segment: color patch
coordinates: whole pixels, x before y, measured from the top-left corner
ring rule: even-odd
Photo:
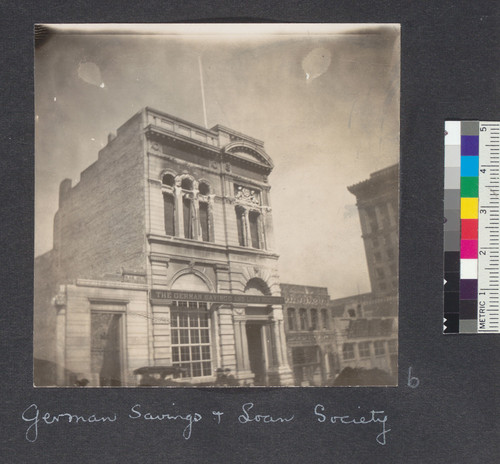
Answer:
[[[460,124],[460,128],[461,136],[473,136],[471,135],[478,136],[479,134],[479,122],[477,121],[461,121]]]
[[[461,121],[445,121],[445,145],[447,146],[449,145],[460,146],[461,136]]]
[[[459,272],[460,268],[460,253],[457,251],[450,251],[444,253],[445,269],[446,270],[453,272]]]
[[[446,168],[445,169],[445,177],[444,179],[445,189],[460,189],[460,176],[461,168],[459,167],[448,167]]]
[[[451,231],[447,233],[446,234],[444,238],[444,247],[445,251],[455,251],[460,249],[460,231],[456,230],[457,231]]]
[[[477,290],[478,286],[477,283],[477,279],[460,279],[460,300],[477,300]]]
[[[459,333],[459,313],[445,313],[444,318],[445,333]]]
[[[477,259],[478,253],[478,244],[477,240],[461,240],[461,246],[460,251],[461,260],[468,259]]]
[[[461,187],[460,191],[461,197],[478,197],[478,177],[461,177]]]
[[[461,166],[460,170],[461,174],[461,177],[477,177],[479,170],[479,156],[461,156]]]
[[[479,139],[477,135],[471,136],[472,135],[467,136],[461,135],[461,156],[479,156]]]
[[[459,308],[460,319],[476,319],[477,317],[477,301],[475,300],[461,300],[459,305],[460,309]],[[477,324],[477,321],[474,322]]]
[[[463,318],[461,312],[460,314],[459,329],[459,333],[477,333],[477,322],[476,320]]]
[[[461,238],[465,240],[477,240],[478,236],[478,219],[461,219]]]
[[[444,206],[445,210],[456,210],[460,209],[460,205],[461,191],[457,189],[450,189],[445,191],[444,200]]]
[[[461,219],[478,219],[478,198],[461,198]]]
[[[460,268],[460,277],[464,279],[477,279],[477,259],[461,259]]]
[[[458,292],[459,290],[460,273],[456,272],[445,272],[445,278],[446,282],[445,287],[445,291],[450,292]]]
[[[445,167],[454,167],[459,168],[460,166],[460,147],[451,145],[452,146],[447,146],[445,149]]]
[[[444,297],[444,305],[445,313],[458,313],[459,307],[459,293],[457,292],[445,292]]]

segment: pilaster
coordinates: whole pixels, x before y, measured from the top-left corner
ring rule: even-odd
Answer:
[[[234,372],[236,368],[235,338],[233,320],[232,309],[230,305],[221,305],[218,310],[219,318],[219,337],[220,345],[221,367],[230,369]]]
[[[245,308],[234,308],[233,316],[235,335],[236,359],[236,373],[235,377],[242,383],[249,383],[253,382],[254,376],[250,368],[250,363],[248,353],[248,343],[246,331],[246,323]]]
[[[277,374],[280,386],[294,385],[293,373],[289,366],[286,354],[286,340],[283,321],[283,310],[281,305],[273,305],[272,308],[273,328],[275,340],[275,347],[277,354],[278,367],[275,370]]]
[[[176,235],[180,237],[184,237],[184,221],[180,218],[183,210],[183,198],[182,189],[180,185],[180,180],[178,185],[176,185],[174,189],[175,197],[175,227]]]

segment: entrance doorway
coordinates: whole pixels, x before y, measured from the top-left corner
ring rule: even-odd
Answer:
[[[122,386],[122,314],[99,312],[93,312],[91,316],[91,368],[92,372],[99,380],[99,386]]]
[[[247,321],[246,328],[250,368],[254,375],[254,385],[266,385],[266,368],[265,353],[263,347],[263,343],[262,334],[263,324],[255,323],[248,323]]]

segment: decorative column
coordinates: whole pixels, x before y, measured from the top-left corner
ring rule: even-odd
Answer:
[[[236,360],[236,372],[235,376],[242,384],[246,383],[250,383],[254,380],[254,375],[251,370],[248,352],[248,343],[246,331],[246,323],[245,308],[234,308],[233,313],[234,330],[235,338]]]
[[[201,228],[201,224],[199,220],[199,203],[197,193],[195,193],[194,195],[193,193],[192,205],[192,209],[194,212],[192,219],[193,225],[193,239],[195,240],[199,240],[202,235]]]
[[[265,250],[272,250],[274,247],[273,222],[272,224],[272,212],[270,206],[266,206],[261,209],[261,211],[263,222],[263,231],[265,242]]]
[[[267,249],[266,243],[266,239],[264,225],[264,221],[263,212],[265,211],[261,211],[258,218],[258,226],[260,242],[260,246],[259,248],[264,250]]]
[[[245,206],[244,208],[243,220],[244,224],[244,236],[245,246],[251,247],[252,246],[249,220],[249,211]]]
[[[286,351],[286,340],[283,321],[283,310],[281,305],[273,305],[272,310],[273,332],[275,340],[275,348],[277,356],[278,365],[276,371],[280,385],[284,386],[293,385],[294,380],[292,371],[289,366]]]
[[[215,195],[213,194],[208,196],[208,238],[210,242],[215,242],[214,223],[214,203]]]
[[[235,345],[235,330],[233,320],[233,312],[230,305],[221,305],[218,310],[219,316],[219,338],[221,362],[221,367],[230,369],[234,372],[236,366]]]
[[[212,319],[213,323],[213,328],[212,333],[214,334],[215,350],[215,364],[216,368],[220,368],[222,365],[221,353],[220,340],[220,331],[219,314],[217,308],[217,304],[212,304],[211,308],[213,311],[213,315]]]
[[[198,182],[194,180],[193,184],[192,203],[192,210],[194,213],[192,218],[193,236],[193,240],[198,240],[202,236],[201,229],[201,224],[199,220],[199,189],[198,191],[199,186]]]
[[[177,237],[184,237],[184,232],[183,209],[183,195],[181,185],[181,179],[176,177],[174,190],[175,206],[175,229]]]

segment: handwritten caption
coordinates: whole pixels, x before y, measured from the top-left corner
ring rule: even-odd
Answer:
[[[382,410],[373,409],[364,413],[358,412],[354,414],[339,414],[331,411],[324,405],[319,403],[314,405],[310,410],[310,414],[304,416],[302,410],[300,419],[296,414],[273,415],[266,411],[259,410],[258,406],[251,402],[245,402],[235,414],[228,414],[219,410],[213,410],[209,413],[193,412],[180,413],[151,411],[139,404],[132,405],[127,413],[119,415],[116,411],[106,415],[92,414],[76,414],[68,412],[56,414],[47,411],[43,413],[37,404],[32,404],[25,409],[21,415],[22,420],[28,424],[25,433],[26,441],[33,443],[38,440],[41,426],[48,426],[58,424],[92,424],[115,423],[122,421],[131,421],[138,423],[142,421],[179,423],[182,436],[185,440],[189,440],[197,428],[211,419],[218,425],[225,421],[231,421],[243,427],[258,423],[263,425],[276,424],[284,425],[296,422],[312,421],[321,424],[332,426],[377,426],[375,440],[380,445],[387,445],[387,435],[391,429],[387,428],[388,415]]]

